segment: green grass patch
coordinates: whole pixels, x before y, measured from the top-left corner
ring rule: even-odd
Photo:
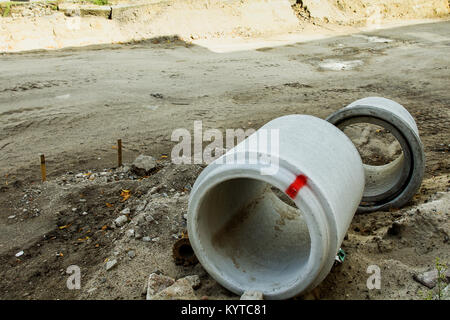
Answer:
[[[108,0],[91,0],[89,1],[96,5],[106,5],[108,4]]]
[[[5,2],[7,3],[3,3],[3,4],[0,8],[0,12],[2,17],[6,17],[10,16],[11,12],[11,2]]]

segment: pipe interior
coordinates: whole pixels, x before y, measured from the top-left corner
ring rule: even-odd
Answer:
[[[311,244],[309,230],[300,210],[282,200],[271,190],[272,186],[262,181],[249,178],[237,178],[220,183],[207,192],[202,199],[198,209],[198,234],[201,235],[200,242],[207,255],[208,263],[212,264],[229,281],[234,283],[236,287],[253,290],[267,291],[268,287],[274,289],[284,287],[294,282],[305,269],[310,256]]]
[[[369,205],[380,201],[385,201],[393,197],[400,192],[408,179],[411,166],[411,156],[407,142],[403,135],[394,127],[388,123],[380,119],[369,117],[356,117],[345,121],[339,124],[339,128],[350,138],[357,148],[363,161],[363,166],[365,170],[365,187],[363,195],[362,202]]]

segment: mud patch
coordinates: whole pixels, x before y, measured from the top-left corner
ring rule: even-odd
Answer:
[[[353,35],[354,37],[366,39],[368,42],[375,43],[386,43],[393,42],[394,40],[386,38],[375,36],[370,36],[364,35],[360,34],[362,35]]]

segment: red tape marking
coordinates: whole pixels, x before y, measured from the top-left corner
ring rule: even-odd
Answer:
[[[294,181],[285,191],[288,196],[293,199],[296,197],[301,188],[303,188],[307,183],[307,178],[305,175],[301,174],[302,175],[298,175]]]

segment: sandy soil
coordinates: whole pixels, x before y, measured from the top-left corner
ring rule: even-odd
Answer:
[[[202,284],[193,298],[225,299],[237,297],[221,287],[206,274],[200,265],[182,267],[175,264],[171,255],[172,246],[185,227],[185,215],[189,190],[203,166],[174,166],[167,158],[174,144],[169,138],[174,128],[193,130],[193,120],[203,120],[204,128],[257,128],[273,118],[286,114],[305,113],[324,118],[334,111],[359,98],[376,95],[390,98],[404,105],[416,119],[427,156],[426,176],[420,191],[408,205],[399,210],[355,216],[342,247],[348,253],[345,262],[335,268],[314,292],[301,298],[342,299],[421,299],[420,290],[426,289],[412,279],[412,275],[432,268],[435,256],[449,262],[449,143],[448,44],[449,22],[439,22],[333,37],[275,47],[260,45],[258,49],[216,53],[207,48],[171,38],[160,38],[140,43],[46,52],[1,55],[0,64],[0,179],[0,261],[1,269],[0,298],[37,299],[89,298],[110,299],[141,299],[147,276],[156,269],[174,278],[195,274],[201,276]],[[123,138],[125,162],[130,163],[141,152],[159,159],[159,170],[144,178],[122,169],[115,170],[116,151],[113,147],[117,138]],[[82,269],[82,290],[67,290],[65,269],[74,263]],[[367,290],[367,266],[378,264],[382,271],[382,290]],[[47,155],[49,182],[39,183],[39,157],[41,151]],[[123,228],[112,228],[112,222],[124,208],[130,208],[129,221]],[[131,229],[151,238],[148,242],[129,236]],[[118,259],[118,265],[110,271],[105,271],[105,260]],[[121,190],[131,190],[131,198],[121,203]],[[154,220],[147,221],[146,214],[151,214]],[[16,258],[16,253],[23,250],[25,254]],[[129,250],[134,251],[135,257],[130,259]]]
[[[448,0],[363,0],[306,0],[302,1],[288,0],[229,0],[225,1],[217,0],[122,0],[115,0],[104,6],[93,5],[86,1],[73,3],[69,1],[18,4],[8,7],[4,4],[0,6],[0,52],[18,52],[28,50],[53,49],[100,44],[123,43],[133,41],[139,41],[159,37],[177,36],[187,42],[204,39],[218,39],[222,41],[225,37],[244,39],[274,35],[299,34],[305,35],[347,32],[355,27],[382,28],[390,23],[426,19],[448,18],[450,11]]]

